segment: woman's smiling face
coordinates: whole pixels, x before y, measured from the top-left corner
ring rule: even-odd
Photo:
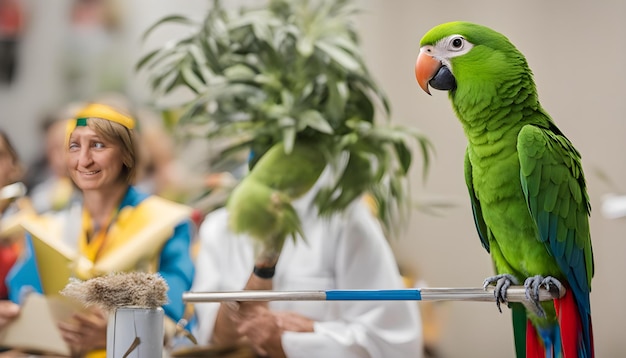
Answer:
[[[119,185],[126,185],[124,179],[121,174],[123,166],[119,144],[108,141],[101,137],[92,129],[87,126],[81,126],[75,128],[70,137],[68,144],[67,167],[71,177],[77,186],[82,190],[89,190],[104,189],[108,187]]]

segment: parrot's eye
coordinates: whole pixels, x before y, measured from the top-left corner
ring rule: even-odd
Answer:
[[[450,42],[451,47],[455,50],[459,50],[463,48],[464,40],[462,37],[454,37]]]
[[[459,34],[455,34],[449,36],[442,39],[439,45],[443,50],[448,52],[448,56],[453,57],[459,56],[463,55],[467,53],[475,46],[461,35]]]

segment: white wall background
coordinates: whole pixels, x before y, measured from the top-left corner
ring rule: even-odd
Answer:
[[[597,357],[617,357],[626,355],[626,341],[622,338],[626,324],[626,310],[622,303],[626,293],[626,286],[621,283],[626,264],[623,257],[626,250],[626,221],[603,219],[600,210],[602,196],[609,192],[626,192],[625,128],[626,98],[623,86],[626,81],[626,1],[544,0],[510,1],[487,0],[391,1],[359,0],[366,11],[358,18],[367,63],[390,96],[395,121],[420,127],[430,136],[436,148],[437,154],[427,181],[423,182],[414,174],[414,197],[421,201],[442,200],[456,205],[436,216],[415,212],[406,236],[393,244],[400,264],[426,280],[432,287],[454,287],[477,286],[492,272],[489,256],[482,248],[475,232],[462,172],[465,138],[444,93],[435,92],[431,98],[421,91],[414,80],[413,69],[421,36],[434,25],[451,20],[467,20],[493,27],[508,36],[526,56],[534,72],[542,104],[582,153],[593,210],[591,225],[596,267],[592,296],[592,309]],[[36,131],[39,118],[45,111],[68,100],[58,68],[63,56],[69,0],[29,0],[30,19],[22,50],[22,60],[18,80],[10,87],[0,87],[0,127],[10,132],[25,162],[31,161],[42,151]],[[513,357],[513,347],[509,313],[499,314],[493,304],[449,302],[439,305],[444,323],[440,349],[443,357]],[[177,34],[176,29],[160,31],[146,45],[138,42],[142,31],[160,17],[174,12],[202,16],[208,7],[209,0],[132,0],[123,2],[125,31],[120,45],[126,59],[125,73],[128,92],[137,100],[149,99],[145,76],[133,73],[132,64],[150,48]],[[614,184],[602,180],[597,171],[605,172]],[[225,1],[232,6],[244,2]]]

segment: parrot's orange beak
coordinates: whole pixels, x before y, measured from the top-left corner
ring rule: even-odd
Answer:
[[[417,59],[415,67],[415,74],[417,81],[419,85],[426,93],[430,95],[429,86],[429,82],[435,75],[439,69],[442,65],[442,63],[434,58],[430,55],[423,51],[421,51]]]

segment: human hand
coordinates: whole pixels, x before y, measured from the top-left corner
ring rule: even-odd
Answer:
[[[314,332],[314,321],[311,319],[301,315],[294,312],[274,312],[274,314],[278,320],[279,324],[284,331],[303,332]]]
[[[280,319],[264,305],[255,305],[251,307],[247,307],[243,303],[238,311],[240,318],[237,323],[237,332],[248,339],[248,341],[257,354],[274,358],[281,358],[286,357],[282,347],[281,337],[284,330],[281,325]]]
[[[82,353],[91,351],[97,349],[104,349],[106,345],[107,315],[100,309],[96,308],[92,308],[87,311],[74,314],[71,320],[66,322],[59,322],[58,327],[65,342],[71,347],[72,351]]]
[[[20,311],[20,306],[8,300],[0,300],[0,328],[3,328],[7,324],[18,316]]]

